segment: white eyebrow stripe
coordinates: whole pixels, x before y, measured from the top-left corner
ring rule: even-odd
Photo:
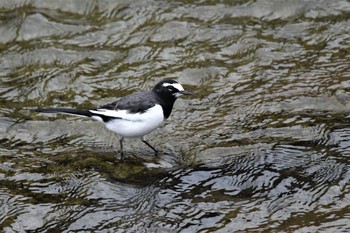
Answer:
[[[180,91],[184,91],[184,89],[181,84],[177,83],[165,83],[161,85],[165,86],[163,87],[172,86],[178,90]]]

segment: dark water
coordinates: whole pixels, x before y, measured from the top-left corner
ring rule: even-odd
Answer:
[[[316,232],[350,232],[350,117],[350,2],[343,0],[300,1],[91,1],[0,1],[0,229],[4,232]],[[51,116],[39,115],[31,111],[37,107],[48,107],[52,106],[86,108],[102,105],[137,90],[149,89],[162,78],[175,78],[197,96],[178,100],[171,118],[159,129],[148,136],[148,140],[163,152],[161,158],[155,158],[150,150],[137,140],[125,140],[126,160],[121,163],[118,152],[118,138],[96,122],[70,116],[55,115]]]

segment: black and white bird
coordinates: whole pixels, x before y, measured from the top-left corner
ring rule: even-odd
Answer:
[[[46,113],[63,113],[77,115],[91,118],[104,123],[107,128],[113,132],[121,136],[120,143],[121,157],[123,160],[123,138],[139,138],[157,154],[158,151],[145,140],[144,136],[148,134],[160,126],[162,122],[168,118],[172,112],[173,106],[177,98],[183,95],[189,95],[193,93],[185,90],[177,81],[171,80],[164,80],[155,85],[155,87],[150,91],[136,92],[126,96],[112,103],[93,109],[82,110],[78,109],[60,108],[55,108],[37,109],[37,112]]]

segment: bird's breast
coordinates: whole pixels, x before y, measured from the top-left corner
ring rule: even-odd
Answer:
[[[128,113],[125,110],[117,111],[119,113],[114,113],[115,119],[106,122],[106,127],[112,131],[124,137],[141,137],[151,132],[160,126],[160,125],[164,120],[164,116],[162,107],[157,104],[156,105],[145,111],[141,113]],[[112,109],[107,111],[113,111]]]

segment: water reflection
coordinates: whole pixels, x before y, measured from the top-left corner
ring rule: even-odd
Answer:
[[[119,2],[105,1],[22,1],[0,2],[0,182],[0,229],[5,232],[226,232],[253,231],[346,232],[350,230],[348,223],[349,183],[349,134],[350,86],[348,65],[350,4],[346,1],[299,1],[295,2],[255,1],[206,1],[196,2],[182,1],[172,2],[140,1]],[[174,78],[196,93],[195,99],[183,99],[175,104],[174,113],[162,129],[149,136],[148,140],[163,152],[160,157],[155,157],[138,140],[125,142],[126,161],[119,161],[118,138],[107,131],[99,123],[69,116],[42,117],[32,112],[37,106],[46,107],[52,106],[86,108],[98,106],[140,89],[149,89],[162,78]]]

